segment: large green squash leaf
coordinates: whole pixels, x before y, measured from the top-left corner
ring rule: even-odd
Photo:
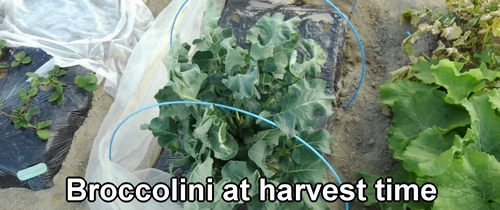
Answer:
[[[469,112],[472,120],[471,129],[477,132],[472,138],[477,142],[476,146],[479,151],[485,152],[495,156],[496,158],[500,160],[500,117],[493,107],[489,99],[490,99],[489,94],[480,94],[472,96],[469,100],[463,100],[463,105]]]
[[[500,163],[492,156],[482,152],[471,150],[466,152],[462,158],[453,160],[451,166],[442,174],[433,178],[432,181],[435,185],[439,186],[438,197],[435,201],[434,209],[438,210],[459,209],[481,210],[494,209],[498,209],[500,201],[500,183],[497,181],[500,176]]]
[[[403,155],[405,163],[419,176],[435,176],[441,174],[449,167],[456,152],[462,151],[463,141],[455,132],[449,132],[443,135],[442,133],[437,127],[433,126],[425,130],[415,139],[408,145],[402,155]]]
[[[466,110],[462,106],[449,104],[444,101],[445,92],[433,89],[428,89],[426,90],[419,90],[407,100],[394,102],[393,111],[394,115],[389,134],[389,148],[396,154],[401,152],[405,149],[399,146],[407,139],[418,135],[423,131],[431,127],[436,126],[441,130],[446,132],[458,127],[465,126],[470,124],[470,117]]]
[[[380,103],[388,105],[393,106],[395,101],[401,101],[406,100],[414,95],[418,90],[422,90],[435,89],[438,87],[437,86],[424,84],[420,82],[411,82],[407,77],[401,80],[397,80],[392,83],[386,83],[381,86],[379,90],[381,94],[381,98]]]
[[[446,88],[448,93],[447,94],[445,100],[450,103],[456,104],[460,104],[461,100],[468,97],[470,93],[474,92],[483,88],[485,85],[484,81],[480,81],[481,73],[476,71],[480,75],[470,75],[474,72],[460,73],[459,70],[460,70],[454,62],[444,59],[445,60],[440,60],[438,65],[433,66],[435,69],[433,73],[436,78],[436,84],[440,85]]]

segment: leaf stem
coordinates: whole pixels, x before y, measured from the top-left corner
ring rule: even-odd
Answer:
[[[28,107],[30,102],[30,98],[28,98],[28,101],[26,103],[25,109],[23,113],[25,113],[23,114],[27,113]]]
[[[234,123],[232,117],[227,117],[230,119],[226,122],[228,122],[229,128],[229,132],[233,134],[236,134],[238,129],[236,128],[238,128]]]
[[[0,110],[0,114],[2,114],[8,117],[13,118],[20,118],[18,116],[14,116],[6,113],[7,112],[2,112],[4,111]]]

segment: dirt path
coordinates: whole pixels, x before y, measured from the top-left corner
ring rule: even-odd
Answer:
[[[356,99],[347,110],[343,109],[354,92],[359,80],[361,72],[361,54],[354,33],[349,29],[347,41],[344,51],[345,60],[343,72],[342,87],[337,99],[334,117],[331,127],[332,134],[335,139],[331,146],[332,154],[329,159],[336,171],[340,175],[343,182],[357,182],[357,173],[363,171],[379,175],[391,173],[397,166],[390,154],[387,144],[387,133],[390,122],[390,110],[379,105],[380,95],[378,89],[383,83],[390,80],[389,72],[402,66],[409,61],[401,52],[400,44],[407,35],[405,31],[415,30],[407,24],[399,24],[399,17],[405,8],[419,8],[424,4],[431,9],[443,6],[445,2],[432,2],[421,0],[410,1],[406,0],[393,1],[377,0],[359,0],[354,12],[350,14],[353,1],[342,0],[334,2],[348,17],[356,29],[362,41],[366,57],[365,77]],[[364,204],[351,204],[351,209],[365,209]],[[332,209],[344,209],[340,202],[332,206]],[[327,6],[322,0],[314,0],[319,4]],[[422,42],[422,50],[427,48],[426,42]],[[330,181],[334,181],[333,177],[329,172],[328,177]]]

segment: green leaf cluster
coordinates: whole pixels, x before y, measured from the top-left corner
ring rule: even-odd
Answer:
[[[26,51],[22,51],[18,53],[17,53],[13,62],[12,60],[11,66],[14,67],[19,66],[21,64],[28,64],[32,61],[31,57],[28,56],[25,52]]]
[[[23,105],[13,109],[11,113],[8,114],[0,110],[0,114],[6,115],[11,118],[13,125],[16,129],[25,128],[34,129],[41,140],[48,140],[51,135],[50,130],[46,129],[52,124],[52,120],[43,121],[36,123],[32,123],[33,116],[40,114],[40,109],[36,107],[29,108],[30,100],[38,94],[39,88],[50,89],[54,90],[47,100],[50,102],[54,102],[61,106],[64,102],[65,98],[63,94],[63,88],[68,84],[57,79],[66,75],[67,71],[62,69],[56,65],[53,69],[49,71],[47,77],[42,77],[33,72],[27,72],[26,75],[31,78],[29,90],[21,89],[17,94],[19,99],[23,104]],[[96,76],[92,73],[88,73],[85,77],[79,76],[75,77],[75,84],[87,91],[92,91],[98,88]],[[3,105],[0,102],[0,107]],[[0,48],[2,43],[0,42]]]
[[[402,44],[402,50],[410,59],[413,65],[420,60],[436,60],[445,58],[457,62],[461,62],[476,67],[483,62],[492,70],[500,70],[500,57],[497,53],[500,49],[500,16],[499,8],[500,0],[447,0],[446,3],[449,8],[445,11],[433,11],[425,7],[421,10],[406,9],[401,16],[401,21],[408,21],[413,25],[418,27],[416,31],[405,39]],[[430,56],[422,52],[415,52],[413,46],[424,34],[431,34],[439,37],[437,49],[436,47]],[[400,68],[393,73],[393,78],[398,78],[411,77],[413,72],[410,71],[411,65]]]
[[[213,106],[183,105],[160,107],[159,116],[151,120],[150,124],[141,126],[150,130],[158,139],[158,144],[183,157],[177,164],[183,164],[192,167],[188,176],[189,181],[205,183],[206,176],[215,177],[215,203],[186,203],[184,209],[232,209],[239,204],[219,200],[223,184],[230,182],[239,183],[245,176],[253,187],[249,193],[257,201],[258,177],[265,177],[275,183],[322,182],[326,166],[308,149],[293,138],[297,134],[322,154],[330,154],[329,144],[334,138],[324,129],[313,130],[312,126],[316,125],[319,117],[329,117],[332,113],[333,96],[325,94],[326,83],[318,77],[322,66],[326,60],[326,55],[320,46],[311,39],[301,40],[297,25],[301,20],[297,17],[285,21],[283,14],[263,15],[248,32],[246,37],[249,50],[237,45],[231,25],[223,28],[217,26],[216,22],[220,14],[220,9],[211,2],[204,19],[206,30],[200,38],[194,40],[192,44],[176,42],[163,61],[170,72],[170,82],[154,96],[158,102],[187,100],[212,102],[231,106],[248,111],[277,123],[279,129],[247,115]],[[253,201],[247,204],[248,209],[329,209],[325,200],[316,202],[284,203],[263,203]],[[307,56],[297,59],[297,47],[303,47],[307,52]],[[193,45],[197,49],[190,60],[188,53]]]
[[[91,73],[89,73],[84,77],[80,75],[79,75],[74,78],[74,81],[77,86],[84,89],[84,90],[89,92],[97,90],[99,88],[98,83],[97,85],[98,80],[95,74]]]
[[[394,158],[400,162],[400,169],[394,177],[401,177],[394,182],[401,182],[423,184],[427,182],[433,182],[438,188],[438,198],[432,203],[419,202],[411,203],[384,203],[380,206],[385,209],[391,208],[402,208],[405,204],[411,209],[498,209],[500,205],[500,186],[494,182],[500,177],[500,111],[500,89],[492,84],[498,84],[500,80],[500,72],[488,69],[486,63],[481,63],[479,68],[466,69],[463,63],[455,62],[445,59],[428,61],[419,61],[412,66],[413,78],[407,78],[384,84],[380,89],[382,97],[380,102],[391,107],[393,116],[388,135],[389,147]],[[360,175],[372,181],[376,181],[372,176],[364,173]]]
[[[390,107],[393,113],[393,117],[388,134],[388,142],[392,155],[399,163],[399,169],[390,176],[394,178],[394,182],[423,184],[429,182],[438,187],[438,198],[432,203],[418,202],[392,202],[380,203],[381,209],[431,209],[436,210],[459,209],[500,209],[500,186],[496,182],[500,176],[500,89],[500,46],[497,41],[500,35],[498,25],[500,19],[499,0],[447,0],[448,10],[443,12],[433,12],[426,8],[421,11],[407,9],[401,18],[420,28],[403,42],[403,52],[411,58],[411,64],[392,72],[393,82],[384,84],[379,90],[381,94],[381,103]],[[437,47],[430,57],[420,53],[419,57],[414,56],[412,45],[424,34],[430,32],[441,37]],[[378,177],[367,173],[359,173],[369,184],[374,182]],[[367,205],[374,203],[374,191],[370,191],[368,196],[373,198]]]

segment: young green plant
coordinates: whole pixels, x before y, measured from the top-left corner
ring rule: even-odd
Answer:
[[[54,102],[61,106],[64,102],[65,98],[63,94],[63,88],[70,83],[59,81],[58,78],[66,75],[67,71],[62,69],[56,65],[53,69],[49,71],[47,77],[42,77],[33,72],[27,72],[26,75],[31,78],[29,90],[21,89],[18,93],[18,98],[24,105],[14,108],[10,115],[0,110],[0,113],[11,118],[13,125],[16,129],[25,128],[34,129],[40,139],[45,140],[49,139],[51,135],[50,131],[47,128],[52,124],[52,120],[43,121],[36,123],[31,122],[34,116],[40,114],[40,109],[36,107],[29,108],[29,101],[38,94],[39,88],[50,89],[54,90],[47,100],[50,102]],[[86,91],[92,91],[98,88],[96,84],[98,78],[92,73],[88,73],[82,81],[82,76],[78,76],[74,78],[75,84]]]
[[[15,60],[11,62],[11,67],[15,67],[20,65],[21,64],[26,64],[24,65],[31,63],[32,60],[31,57],[28,56],[25,51],[20,51],[22,52],[17,53],[15,57]]]
[[[318,78],[322,66],[326,61],[326,55],[320,46],[312,39],[301,39],[297,26],[301,20],[297,17],[285,20],[283,14],[265,15],[248,31],[246,38],[249,49],[244,49],[238,45],[231,26],[217,27],[217,21],[220,11],[211,0],[204,19],[207,29],[201,37],[193,41],[197,50],[190,60],[188,53],[191,48],[191,44],[175,42],[164,61],[170,71],[170,82],[154,96],[158,102],[188,100],[213,102],[239,108],[261,116],[277,123],[279,129],[246,115],[212,106],[183,105],[161,107],[159,116],[151,120],[150,124],[141,127],[148,128],[158,139],[158,143],[182,158],[170,167],[179,164],[190,167],[187,181],[205,183],[207,177],[214,177],[216,195],[221,193],[223,185],[230,182],[238,183],[245,177],[252,186],[258,186],[259,177],[266,177],[270,183],[316,183],[324,181],[324,172],[326,167],[316,156],[303,145],[292,138],[297,134],[322,154],[330,154],[329,144],[334,139],[326,129],[313,129],[320,117],[329,117],[332,113],[333,96],[325,94],[326,85],[324,81]],[[316,202],[304,201],[291,203],[259,202],[256,187],[248,191],[253,200],[245,205],[249,209],[329,209],[328,203],[321,199]],[[240,204],[216,198],[214,202],[196,202],[183,204],[185,209],[233,209]],[[307,53],[301,59],[297,59],[297,48],[303,48]]]

